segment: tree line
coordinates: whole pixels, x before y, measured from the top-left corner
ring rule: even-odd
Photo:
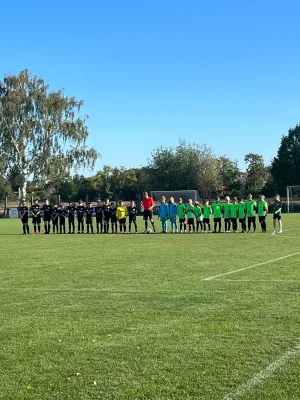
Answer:
[[[64,201],[84,199],[87,194],[91,200],[108,198],[115,199],[134,199],[138,193],[148,190],[182,190],[197,189],[202,199],[218,196],[233,195],[244,196],[248,193],[258,194],[263,192],[267,196],[285,193],[286,186],[300,184],[300,124],[288,131],[287,135],[282,136],[278,151],[270,165],[266,165],[261,154],[250,153],[245,155],[246,171],[239,171],[237,160],[233,160],[226,156],[217,157],[210,147],[180,140],[176,147],[159,147],[154,149],[147,164],[140,168],[130,168],[105,166],[92,177],[80,176],[76,171],[84,169],[92,170],[99,155],[95,149],[87,147],[88,129],[86,123],[88,116],[82,114],[83,102],[66,96],[63,90],[51,91],[42,79],[32,75],[26,70],[15,76],[6,76],[0,84],[0,200],[7,196],[11,200],[16,199],[19,191],[22,198],[26,198],[29,194],[41,199],[59,194]]]

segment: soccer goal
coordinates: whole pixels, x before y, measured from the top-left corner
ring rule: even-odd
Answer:
[[[197,190],[178,190],[174,191],[151,191],[151,196],[156,203],[160,203],[162,196],[166,196],[167,202],[171,196],[173,196],[175,200],[177,203],[179,198],[182,198],[184,203],[187,203],[189,199],[192,199],[194,203],[195,202],[200,200],[200,198],[199,194]]]
[[[287,212],[295,212],[300,210],[300,185],[296,185],[292,186],[287,186]]]

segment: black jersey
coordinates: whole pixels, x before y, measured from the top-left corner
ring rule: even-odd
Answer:
[[[26,206],[21,206],[19,210],[19,214],[21,219],[23,220],[27,220],[28,218],[28,207]]]
[[[92,220],[94,209],[93,211],[93,207],[87,207],[85,211],[86,215],[86,219],[88,220]]]
[[[131,216],[136,216],[137,214],[137,208],[136,206],[132,207],[130,207],[132,206],[128,207],[128,215]]]
[[[83,205],[79,205],[76,209],[77,217],[80,219],[82,219],[84,215],[85,211],[85,207]]]
[[[117,207],[115,206],[111,206],[111,217],[116,217],[117,209]]]
[[[60,220],[64,220],[68,214],[68,213],[67,209],[63,208],[64,209],[59,209],[58,213],[60,218]]]
[[[57,207],[54,207],[52,210],[52,219],[55,221],[59,220],[58,219],[59,211]]]
[[[33,204],[31,208],[33,218],[34,217],[36,217],[40,215],[40,206],[37,204]]]
[[[96,206],[95,209],[96,216],[97,220],[101,220],[103,217],[103,206],[99,205],[101,206]]]
[[[111,212],[111,206],[109,205],[105,205],[104,204],[103,209],[104,218],[107,219],[111,218],[112,213]]]
[[[44,219],[47,218],[45,219],[50,219],[51,217],[52,212],[52,208],[51,205],[46,205],[46,203],[43,207],[43,215]]]
[[[74,217],[76,211],[76,207],[74,206],[68,206],[68,210],[67,208],[69,219],[75,218]]]

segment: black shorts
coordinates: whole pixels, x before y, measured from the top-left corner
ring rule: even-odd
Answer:
[[[243,223],[245,223],[246,219],[247,218],[239,218],[239,222],[242,224]]]
[[[65,224],[65,218],[60,218],[59,222],[60,226],[66,225]]]
[[[282,216],[277,214],[273,214],[273,220],[278,220],[279,222],[282,218]]]
[[[251,222],[255,222],[256,221],[256,217],[255,216],[251,216],[249,217],[248,218],[248,222],[250,223]]]
[[[203,218],[203,223],[205,224],[209,224],[210,222],[210,218]]]
[[[51,216],[44,215],[43,219],[45,223],[46,222],[50,222],[51,220]]]
[[[214,218],[214,222],[216,223],[220,223],[221,222],[221,218]]]
[[[188,225],[193,225],[194,223],[194,218],[188,218]]]
[[[74,215],[69,215],[68,218],[69,223],[70,222],[74,222]]]
[[[21,219],[22,224],[27,225],[28,225],[28,217],[24,217],[26,218]]]
[[[184,218],[180,218],[179,221],[181,223],[185,223],[186,221],[186,219]]]
[[[104,215],[104,220],[105,222],[109,222],[111,218],[111,216],[109,215]]]
[[[38,216],[34,217],[33,215],[32,220],[32,222],[35,226],[37,224],[41,224],[41,216]]]
[[[117,223],[117,218],[115,215],[111,217],[111,222],[113,223]]]
[[[120,219],[119,220],[119,224],[126,224],[126,218],[122,218]]]
[[[57,224],[58,226],[58,219],[54,219],[56,220],[52,220],[52,224],[56,226]]]
[[[103,219],[103,217],[101,216],[97,216],[96,214],[96,222],[98,223],[102,223]]]
[[[145,221],[149,219],[150,220],[154,219],[153,218],[153,214],[152,210],[144,210],[143,215],[143,217]]]
[[[129,215],[129,223],[136,222],[136,215]]]
[[[231,218],[231,222],[236,222],[237,220],[237,218]]]
[[[266,220],[266,216],[259,216],[259,221],[260,223],[265,221]]]
[[[231,218],[224,218],[225,223],[226,222],[230,222],[231,220]]]
[[[86,224],[88,225],[92,225],[92,219],[86,219]]]

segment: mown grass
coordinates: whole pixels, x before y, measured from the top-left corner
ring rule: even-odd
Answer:
[[[271,236],[270,220],[268,234],[176,235],[60,235],[22,236],[19,220],[0,220],[1,277],[0,290],[1,313],[0,338],[1,342],[0,363],[0,398],[12,400],[35,399],[160,399],[222,399],[238,386],[246,382],[286,351],[299,343],[300,275],[300,255],[208,281],[202,279],[300,251],[299,215],[284,216],[286,231],[281,235]],[[300,388],[298,382],[300,357],[296,356],[271,377],[240,397],[242,399],[300,399]]]

